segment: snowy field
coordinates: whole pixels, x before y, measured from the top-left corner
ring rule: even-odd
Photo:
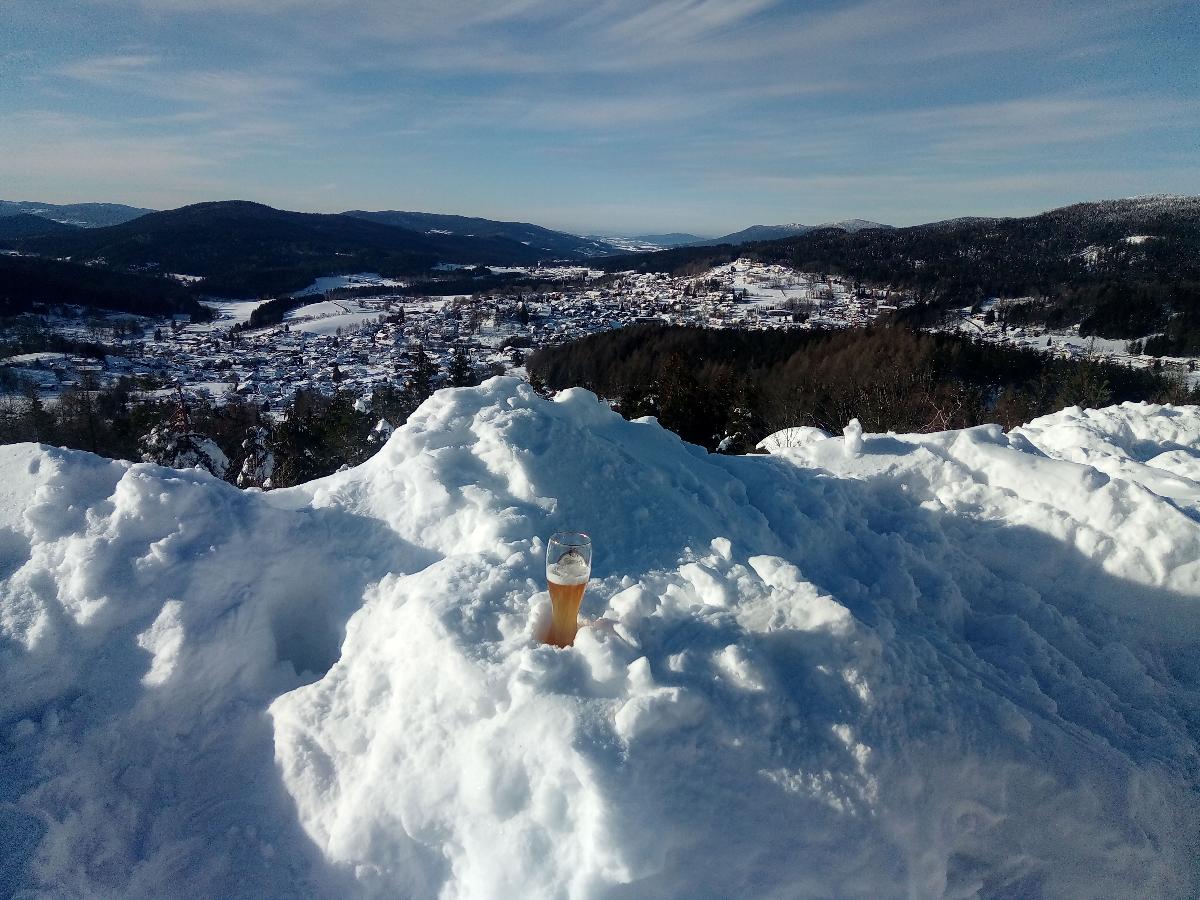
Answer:
[[[288,312],[285,316],[284,320],[292,330],[316,334],[328,335],[357,328],[368,321],[374,322],[380,318],[383,312],[378,306],[368,306],[353,300],[338,300],[336,301],[323,301],[303,306]]]
[[[359,273],[348,275],[320,276],[306,288],[293,292],[291,297],[299,297],[310,294],[323,295],[326,291],[344,288],[352,288],[368,286],[380,286],[401,287],[405,286],[406,282],[383,277],[378,273]]]
[[[919,436],[789,434],[770,455],[720,458],[684,443],[651,420],[628,423],[581,389],[545,401],[515,379],[501,377],[476,388],[438,391],[369,463],[307,485],[273,493],[242,492],[206,476],[30,445],[0,446],[0,674],[0,895],[487,898],[972,897],[1196,897],[1200,808],[1200,408],[1135,405],[1051,415],[1007,436],[995,427]],[[597,550],[576,647],[559,651],[534,640],[548,618],[542,542],[553,530],[587,529]]]
[[[248,300],[225,300],[204,302],[205,305],[215,310],[217,316],[210,322],[189,325],[189,331],[210,331],[218,329],[224,330],[236,325],[241,325],[248,322],[252,313],[263,301],[259,299]]]

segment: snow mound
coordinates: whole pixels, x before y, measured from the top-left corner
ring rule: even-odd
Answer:
[[[242,493],[207,476],[28,445],[0,447],[0,666],[6,688],[0,699],[0,892],[138,896],[637,897],[826,896],[852,897],[1095,896],[1193,896],[1200,887],[1197,859],[1200,681],[1200,531],[1186,476],[1200,446],[1200,416],[1194,408],[1129,406],[1044,417],[1011,436],[994,427],[921,436],[856,435],[856,453],[830,439],[754,457],[711,456],[646,420],[628,423],[581,389],[545,401],[516,379],[498,378],[478,388],[438,391],[367,464],[288,491]],[[595,555],[577,646],[561,651],[533,639],[548,619],[543,537],[581,528],[593,536]]]
[[[1111,476],[1137,482],[1196,511],[1200,511],[1200,445],[1196,437],[1200,429],[1200,407],[1174,407],[1140,403],[1127,403],[1116,409],[1096,410],[1074,407],[1040,418],[1014,431],[1048,454],[1092,467]]]
[[[810,426],[795,426],[776,431],[766,437],[756,445],[756,449],[763,450],[769,453],[775,453],[794,447],[802,447],[815,442],[828,439],[831,435],[822,429]]]

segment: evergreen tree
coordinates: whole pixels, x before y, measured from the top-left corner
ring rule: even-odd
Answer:
[[[186,403],[181,390],[177,387],[177,405],[175,414],[170,422],[156,426],[142,438],[142,460],[179,469],[198,467],[221,479],[225,478],[229,465],[228,457],[213,440],[193,430]]]
[[[458,345],[454,351],[448,369],[448,378],[451,385],[455,387],[464,387],[473,386],[479,383],[476,371],[472,365],[470,357],[464,346]]]
[[[244,455],[240,471],[237,477],[237,486],[242,487],[257,487],[269,489],[273,486],[272,478],[275,467],[275,457],[270,448],[270,430],[261,424],[249,428],[242,443]]]
[[[433,393],[437,367],[424,348],[422,344],[416,343],[411,355],[412,366],[406,388],[407,398],[410,408],[415,410],[426,399]]]
[[[712,430],[705,426],[697,382],[692,368],[682,353],[672,352],[664,358],[658,369],[656,381],[656,403],[657,415],[661,423],[687,440],[700,443],[708,443]]]
[[[24,422],[26,431],[30,439],[36,442],[50,442],[53,420],[40,397],[37,385],[29,381],[24,388],[25,399]]]

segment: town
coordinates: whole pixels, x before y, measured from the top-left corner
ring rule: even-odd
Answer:
[[[231,399],[257,404],[267,414],[281,409],[303,388],[328,394],[340,389],[365,398],[382,385],[401,386],[410,377],[418,349],[444,373],[456,355],[469,361],[475,381],[494,374],[524,374],[523,361],[529,351],[640,322],[742,329],[835,329],[864,326],[916,303],[911,294],[836,277],[739,260],[693,276],[606,272],[580,267],[542,267],[500,270],[521,280],[513,286],[466,294],[420,296],[401,292],[407,285],[368,273],[323,278],[292,296],[297,303],[277,324],[251,328],[250,315],[263,301],[208,301],[217,314],[211,322],[196,323],[71,310],[68,299],[34,317],[39,328],[105,348],[94,356],[48,351],[16,354],[0,361],[4,390],[11,395],[32,389],[47,399],[80,384],[103,386],[123,377],[131,379],[150,396],[182,392],[218,403]],[[1129,341],[1080,337],[1076,329],[1050,332],[1038,327],[1007,327],[1005,310],[1023,301],[993,299],[963,310],[934,327],[965,332],[985,340],[1035,348],[1058,356],[1093,358],[1140,368],[1165,367],[1196,383],[1194,359],[1157,359],[1130,352]],[[554,286],[549,290],[522,290],[521,281]]]

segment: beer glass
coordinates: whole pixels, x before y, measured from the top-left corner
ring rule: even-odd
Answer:
[[[546,567],[548,586],[552,607],[552,623],[545,642],[560,647],[572,646],[577,632],[579,607],[590,576],[592,557],[592,546],[590,537],[584,533],[560,532],[551,536],[546,549]]]

